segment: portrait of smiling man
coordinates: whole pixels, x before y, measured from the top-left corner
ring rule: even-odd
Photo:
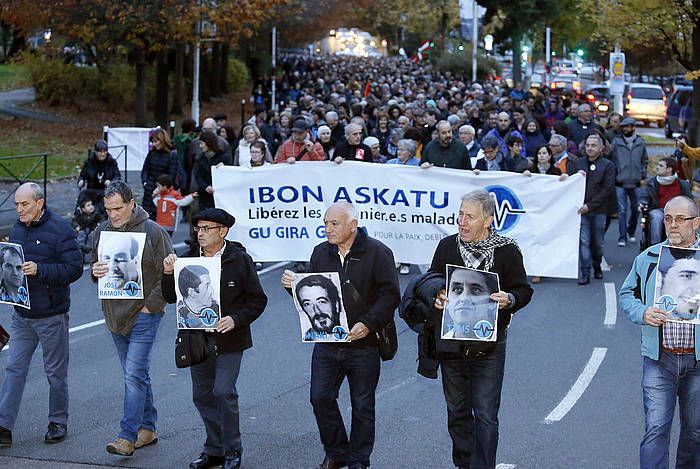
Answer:
[[[345,323],[345,328],[347,333],[347,318],[341,321],[342,301],[338,288],[329,277],[321,274],[313,274],[301,277],[296,283],[294,289],[297,303],[308,319],[311,326],[303,335],[303,341],[315,341],[319,339],[328,339],[334,328]]]

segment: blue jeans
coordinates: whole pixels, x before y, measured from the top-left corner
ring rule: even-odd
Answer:
[[[118,352],[123,372],[125,385],[124,394],[124,413],[120,423],[121,430],[118,436],[133,443],[137,438],[137,433],[140,428],[154,431],[157,419],[157,411],[154,404],[149,373],[150,353],[157,334],[159,323],[164,313],[139,313],[136,321],[130,333],[126,335],[111,334]]]
[[[638,199],[637,188],[626,188],[616,186],[617,206],[619,218],[618,221],[619,236],[617,240],[626,241],[628,236],[633,236],[636,230],[638,217]],[[628,198],[629,200],[629,221],[627,216]]]
[[[642,382],[645,417],[645,434],[640,446],[640,469],[663,469],[669,467],[669,449],[671,428],[676,404],[676,396],[678,396],[680,420],[680,436],[677,449],[676,468],[697,469],[700,465],[700,367],[693,354],[679,355],[662,351],[658,361],[643,356],[643,373]]]
[[[590,276],[591,267],[593,266],[596,270],[600,269],[603,255],[604,232],[606,219],[606,214],[588,213],[581,216],[579,255],[579,278],[585,278]]]
[[[30,363],[37,346],[41,342],[45,372],[49,383],[49,422],[67,424],[68,414],[68,383],[67,379],[69,356],[68,324],[69,320],[68,313],[37,319],[24,318],[13,311],[10,329],[10,339],[5,376],[0,393],[0,425],[12,431],[17,417]]]
[[[207,360],[190,368],[192,381],[193,401],[203,421],[206,432],[206,439],[203,452],[212,456],[223,456],[242,449],[239,418],[238,393],[236,389],[236,384],[239,373],[243,352],[222,353],[217,355],[214,340],[208,336],[209,354]]]
[[[448,428],[453,444],[452,455],[454,464],[459,467],[484,468],[495,468],[499,431],[498,413],[499,411],[506,353],[506,340],[504,336],[495,344],[495,348],[491,353],[470,355],[463,358],[440,361],[443,390],[447,406]]]
[[[649,211],[648,218],[649,216],[649,245],[658,244],[663,240],[664,236],[664,226],[663,222],[664,212],[662,208],[657,208]]]
[[[354,464],[370,465],[370,456],[373,448],[375,436],[375,393],[380,373],[380,359],[377,347],[366,347],[360,348],[343,345],[318,343],[314,347],[311,366],[311,382],[310,397],[325,452],[332,459],[346,462],[350,467]],[[352,409],[351,435],[349,440],[337,401],[339,389],[346,376],[348,380]]]

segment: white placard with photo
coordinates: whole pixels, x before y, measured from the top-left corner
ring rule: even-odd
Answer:
[[[349,329],[346,313],[344,308],[340,278],[338,272],[324,272],[326,273],[295,274],[292,286],[294,301],[299,317],[301,328],[301,336],[302,342],[347,342]]]
[[[175,287],[177,299],[176,307],[177,325],[178,329],[215,329],[221,316],[220,299],[221,257],[189,257],[176,259],[174,267]]]
[[[0,271],[2,274],[0,281],[0,303],[3,303],[30,309],[30,302],[28,284],[27,279],[22,270],[22,265],[25,261],[23,250],[22,246],[14,243],[0,242]]]
[[[693,324],[700,324],[699,308],[700,304],[700,250],[696,249],[677,248],[669,246],[661,246],[655,284],[654,304],[657,308],[671,313],[666,320]]]
[[[146,239],[146,233],[130,232],[102,231],[100,235],[98,246],[98,260],[108,262],[108,273],[103,277],[98,279],[98,299],[143,299],[142,257]]]
[[[441,339],[492,342],[497,341],[498,302],[491,299],[490,294],[500,291],[498,274],[490,272],[453,265],[447,265],[446,270],[447,287],[446,288],[447,302],[444,309],[441,332]]]

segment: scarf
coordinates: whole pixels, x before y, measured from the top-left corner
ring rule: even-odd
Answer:
[[[484,240],[480,240],[467,243],[462,242],[458,234],[456,238],[459,251],[466,267],[477,269],[483,264],[482,269],[488,271],[492,268],[494,260],[493,259],[495,249],[501,247],[511,244],[515,245],[519,249],[515,240],[499,235],[493,228],[489,228],[489,236]]]
[[[674,174],[670,176],[656,176],[656,178],[657,182],[661,185],[669,185],[673,183],[677,178],[677,176],[678,175]]]

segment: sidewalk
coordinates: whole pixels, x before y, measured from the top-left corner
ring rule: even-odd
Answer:
[[[109,467],[132,468],[136,468],[139,466],[127,466],[122,464],[116,465],[97,465],[92,463],[88,464],[80,463],[69,463],[51,460],[41,460],[26,458],[10,457],[0,456],[0,467],[8,469],[83,469]]]
[[[62,117],[56,115],[40,112],[30,110],[19,107],[20,105],[33,102],[36,98],[34,88],[22,88],[6,92],[0,92],[0,114],[18,118],[29,119],[55,123],[70,123],[70,121]]]

